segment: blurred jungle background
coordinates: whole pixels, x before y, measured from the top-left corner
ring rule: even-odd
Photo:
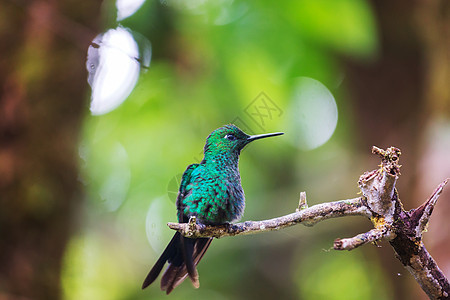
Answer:
[[[379,160],[369,153],[372,145],[401,148],[402,175],[398,181],[399,194],[407,210],[423,203],[439,182],[450,176],[450,137],[449,54],[450,2],[445,0],[417,1],[366,1],[362,0],[280,1],[211,0],[111,1],[0,0],[0,299],[168,299],[156,283],[144,291],[140,289],[143,279],[174,233],[165,224],[176,219],[175,201],[179,178],[187,165],[201,160],[205,138],[213,129],[232,122],[249,133],[284,131],[284,136],[253,143],[241,155],[240,169],[247,202],[243,220],[262,220],[293,212],[297,206],[299,192],[306,190],[309,204],[357,197],[359,174],[377,168]],[[395,257],[389,244],[368,245],[347,253],[330,250],[335,238],[349,237],[372,228],[369,220],[351,217],[324,221],[310,228],[301,225],[277,232],[215,240],[199,266],[201,287],[196,291],[187,280],[168,297],[172,299],[426,299],[423,291]],[[444,272],[450,277],[450,191],[443,192],[425,236],[425,244]]]

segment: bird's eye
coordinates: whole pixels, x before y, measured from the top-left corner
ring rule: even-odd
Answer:
[[[224,138],[230,141],[232,141],[236,140],[236,139],[235,135],[231,134],[226,134]]]

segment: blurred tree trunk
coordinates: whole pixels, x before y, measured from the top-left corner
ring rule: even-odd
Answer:
[[[402,177],[398,184],[406,209],[416,207],[425,201],[439,182],[450,176],[449,156],[450,138],[450,124],[442,124],[441,132],[437,134],[434,124],[439,121],[439,115],[448,117],[450,110],[449,88],[449,12],[450,2],[446,0],[418,1],[372,1],[380,38],[379,56],[371,63],[362,63],[344,58],[348,77],[348,83],[353,94],[355,111],[363,140],[361,146],[365,151],[373,145],[383,147],[396,146],[403,150],[402,157]],[[401,268],[392,256],[391,248],[386,247],[380,250],[382,260],[395,292],[394,299],[407,299],[416,298],[420,295],[426,296],[411,276]],[[436,239],[442,242],[428,245],[428,249],[444,272],[449,276],[449,270],[444,267],[450,265],[448,231],[440,230]],[[444,193],[431,219],[430,227],[448,226],[449,222],[437,216],[442,212],[442,216],[448,216],[450,205]],[[434,133],[434,142],[439,139],[438,145],[429,139]],[[425,233],[425,238],[433,233]]]
[[[420,158],[416,161],[417,167],[417,184],[413,190],[415,203],[420,205],[429,195],[433,185],[442,180],[450,177],[450,49],[450,2],[443,0],[435,0],[433,1],[420,1],[416,8],[416,24],[424,49],[426,78],[424,84],[423,100],[425,104],[422,112],[425,116],[425,125],[423,126],[417,141],[417,147],[420,151]],[[449,236],[450,228],[449,216],[450,212],[450,189],[447,187],[434,211],[427,234],[424,235],[425,244],[446,276],[450,277],[450,240]],[[421,299],[428,299],[424,295]]]
[[[86,99],[86,79],[85,62],[86,50],[95,32],[99,19],[100,1],[36,1],[13,0],[2,2],[0,13],[0,245],[0,299],[30,298],[35,299],[61,299],[60,277],[62,257],[74,224],[74,217],[82,200],[81,190],[77,179],[78,173],[77,143]]]

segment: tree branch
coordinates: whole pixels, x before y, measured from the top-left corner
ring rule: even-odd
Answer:
[[[294,213],[268,220],[258,221],[249,221],[234,224],[212,225],[197,224],[195,217],[191,217],[188,223],[167,223],[170,228],[178,231],[185,236],[193,238],[232,236],[242,234],[251,234],[276,230],[299,224],[310,226],[327,219],[348,216],[363,216],[371,219],[374,229],[351,238],[336,239],[334,243],[334,250],[352,250],[362,245],[383,240],[388,241],[394,249],[397,257],[416,280],[431,299],[448,299],[450,294],[450,283],[422,244],[422,235],[426,228],[438,198],[449,179],[445,180],[439,185],[426,202],[419,207],[408,211],[404,210],[396,189],[396,183],[400,173],[399,158],[401,154],[399,148],[391,147],[384,150],[374,146],[372,152],[381,158],[380,168],[363,174],[359,179],[358,183],[362,193],[362,197],[319,204],[308,207],[306,200],[306,193],[301,193],[298,207]]]
[[[371,212],[367,210],[363,202],[363,197],[320,204],[305,208],[284,216],[262,221],[247,221],[242,223],[218,225],[210,226],[196,223],[196,217],[191,217],[188,223],[168,223],[169,227],[180,232],[185,236],[193,238],[208,237],[213,237],[218,238],[226,236],[233,236],[243,234],[252,234],[276,230],[292,226],[298,224],[302,224],[306,226],[312,226],[318,222],[328,219],[352,215],[357,215],[371,217]],[[303,205],[307,207],[306,200]]]

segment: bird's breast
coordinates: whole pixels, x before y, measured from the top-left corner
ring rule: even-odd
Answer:
[[[244,192],[241,185],[239,171],[235,170],[212,170],[209,172],[205,172],[203,176],[194,182],[192,182],[190,194],[185,200],[184,213],[187,216],[195,215],[199,222],[206,224],[221,224],[239,220],[243,214],[245,206],[245,199]]]

